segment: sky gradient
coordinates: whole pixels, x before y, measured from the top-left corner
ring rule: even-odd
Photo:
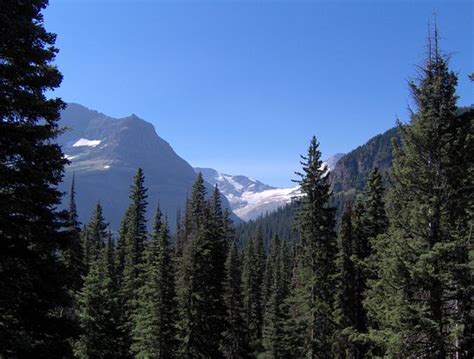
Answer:
[[[58,34],[57,45],[60,50],[56,62],[64,77],[63,85],[54,93],[69,102],[76,102],[114,117],[122,117],[133,113],[155,125],[157,133],[171,144],[175,151],[193,166],[211,167],[228,174],[244,174],[275,186],[290,186],[294,171],[298,169],[299,154],[304,153],[313,133],[320,140],[323,156],[347,152],[394,125],[397,117],[406,122],[410,100],[407,81],[417,76],[417,66],[423,62],[429,22],[436,11],[442,50],[451,55],[451,68],[459,74],[458,92],[460,105],[474,104],[473,87],[466,76],[473,71],[473,6],[471,1],[407,1],[229,1],[99,1],[50,0],[50,6],[45,12],[46,29]]]

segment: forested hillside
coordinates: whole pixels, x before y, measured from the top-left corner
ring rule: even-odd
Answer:
[[[0,358],[125,358],[314,358],[474,358],[473,263],[473,188],[474,110],[458,110],[456,91],[458,78],[440,49],[437,29],[429,34],[427,52],[418,79],[409,83],[415,107],[408,124],[400,125],[391,156],[387,148],[390,131],[349,154],[339,167],[341,193],[358,192],[356,196],[345,196],[340,226],[332,190],[335,186],[323,165],[318,138],[311,137],[296,174],[302,195],[295,210],[292,205],[236,231],[229,212],[223,207],[218,185],[209,192],[201,174],[196,175],[183,210],[172,224],[162,211],[159,198],[146,186],[146,172],[138,166],[128,187],[129,198],[117,234],[112,232],[99,199],[85,224],[79,224],[75,180],[71,180],[66,210],[59,210],[62,194],[58,189],[68,161],[58,143],[60,113],[66,104],[59,98],[47,98],[48,91],[58,88],[63,78],[55,64],[55,35],[44,30],[42,12],[47,5],[47,1],[2,1],[0,41],[0,135]],[[390,187],[383,177],[391,162]],[[176,227],[176,241],[172,241],[170,231]]]
[[[337,221],[340,222],[345,203],[356,199],[357,195],[362,193],[366,185],[370,173],[376,168],[380,171],[385,188],[390,186],[390,174],[394,157],[393,150],[393,143],[400,144],[400,137],[399,128],[395,127],[382,134],[376,136],[339,159],[330,175],[332,194],[330,201],[331,205],[336,207]],[[296,202],[280,208],[274,212],[266,214],[255,220],[242,223],[237,226],[237,233],[242,242],[246,242],[256,227],[261,227],[264,240],[267,244],[275,234],[281,238],[293,241],[298,239],[298,234],[295,228],[294,217],[298,206]],[[457,113],[461,121],[470,121],[474,116],[474,106],[458,108]]]

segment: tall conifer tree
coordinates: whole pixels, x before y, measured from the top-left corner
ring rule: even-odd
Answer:
[[[242,263],[239,251],[235,242],[230,245],[225,266],[226,272],[226,276],[224,284],[224,301],[226,313],[225,316],[225,327],[221,349],[225,358],[234,359],[243,358],[247,357],[246,330],[242,314],[243,312],[243,304],[241,278],[242,270]]]
[[[334,229],[335,221],[335,209],[328,206],[330,194],[330,186],[326,170],[323,166],[317,140],[313,137],[309,147],[307,156],[302,156],[303,173],[296,173],[302,178],[298,182],[304,195],[300,201],[300,207],[298,215],[299,228],[301,243],[300,259],[302,263],[298,269],[302,271],[298,282],[299,288],[295,288],[295,293],[301,297],[299,302],[307,302],[300,310],[300,321],[304,321],[306,329],[304,349],[304,355],[311,358],[330,356],[332,352],[334,331],[333,308],[335,292],[334,276],[336,272],[335,260],[337,249]]]
[[[382,325],[375,333],[382,344],[386,345],[388,356],[444,358],[449,357],[473,357],[472,276],[468,255],[470,235],[469,210],[472,206],[472,160],[468,149],[472,147],[472,119],[466,120],[457,116],[456,75],[449,70],[447,61],[438,48],[438,36],[435,29],[434,37],[430,39],[427,59],[421,70],[419,81],[410,84],[416,108],[409,125],[401,126],[402,146],[396,148],[389,208],[390,229],[388,235],[377,241],[377,251],[381,259],[379,267],[380,279],[373,283],[370,296],[367,301],[371,313]]]
[[[135,310],[139,284],[140,264],[142,260],[143,250],[147,235],[146,219],[147,197],[147,190],[145,187],[145,178],[143,170],[140,167],[134,177],[130,190],[130,203],[122,223],[121,234],[125,237],[120,239],[119,256],[118,266],[122,268],[120,284],[120,300],[122,308],[122,320],[124,340],[123,347],[131,350],[133,322],[132,316]]]
[[[69,200],[67,214],[68,215],[67,222],[67,229],[70,235],[70,246],[63,253],[63,259],[64,259],[69,277],[69,281],[73,292],[75,294],[82,288],[82,277],[85,273],[84,258],[80,225],[78,220],[78,216],[75,198],[76,193],[75,190],[75,177],[73,177],[69,194]]]
[[[218,223],[222,226],[222,212],[217,216],[215,200],[209,204],[205,199],[206,192],[203,177],[199,174],[193,186],[193,191],[187,204],[186,221],[186,239],[181,256],[178,261],[178,273],[177,288],[179,307],[179,319],[178,323],[180,344],[180,357],[221,357],[220,347],[222,331],[221,324],[224,320],[224,313],[219,307],[222,303],[222,267],[218,261],[224,261],[225,257],[215,258],[219,252],[221,237],[223,232]]]
[[[265,264],[265,253],[261,229],[258,227],[251,239],[244,249],[244,264],[242,277],[244,298],[244,318],[247,330],[247,342],[251,353],[256,356],[262,349],[261,341],[262,337],[263,319],[264,304],[263,291]]]
[[[138,300],[134,315],[133,343],[132,348],[136,358],[173,358],[176,354],[175,324],[176,326],[174,270],[172,259],[172,251],[167,221],[162,222],[161,213],[158,207],[156,214],[152,239],[145,247],[143,269],[141,275],[141,285],[138,292]]]
[[[61,201],[61,193],[56,188],[62,179],[64,165],[68,162],[55,139],[61,131],[57,124],[64,104],[59,98],[46,98],[45,93],[57,88],[62,80],[62,76],[53,62],[58,51],[55,45],[56,35],[45,30],[42,12],[49,3],[45,0],[32,1],[3,1],[1,5],[0,34],[0,229],[0,319],[0,357],[62,357],[69,352],[70,318],[64,309],[71,305],[70,289],[63,262],[58,258],[58,253],[68,249],[71,243],[68,232],[60,229],[66,225],[66,216],[60,215],[56,209]]]
[[[295,353],[291,353],[287,345],[287,332],[286,334],[287,312],[288,308],[286,304],[286,299],[289,292],[290,279],[289,254],[288,245],[286,241],[281,241],[276,235],[271,244],[271,250],[267,262],[272,269],[271,283],[265,308],[264,319],[263,337],[264,357],[275,358],[285,358],[290,357]]]
[[[115,281],[114,264],[114,250],[112,238],[109,236],[105,245],[100,249],[99,254],[91,257],[89,270],[85,278],[83,287],[79,295],[79,321],[81,329],[81,334],[78,341],[75,346],[75,353],[78,358],[103,358],[111,359],[120,357],[120,352],[118,342],[118,324],[119,316],[117,304],[117,290]]]
[[[100,255],[101,250],[107,242],[108,236],[107,224],[103,216],[103,212],[102,207],[99,202],[96,205],[96,206],[87,227],[86,234],[84,240],[84,261],[87,272],[91,263],[94,259]]]
[[[361,298],[358,295],[358,280],[356,267],[353,261],[354,245],[351,203],[347,203],[342,218],[340,234],[340,249],[338,259],[338,289],[336,295],[336,322],[338,326],[338,333],[336,337],[336,352],[339,357],[344,358],[364,358],[364,353],[362,348],[355,343],[351,337],[357,329],[358,312],[363,311]]]

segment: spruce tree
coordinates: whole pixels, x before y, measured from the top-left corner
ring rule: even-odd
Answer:
[[[82,277],[85,273],[84,256],[82,242],[82,237],[75,199],[76,192],[75,191],[75,178],[73,177],[69,194],[69,200],[67,214],[67,229],[70,235],[70,247],[63,251],[63,259],[66,265],[73,296],[82,288]]]
[[[174,270],[172,259],[172,250],[167,221],[162,222],[161,213],[158,207],[155,220],[152,240],[146,246],[142,271],[140,275],[140,281],[141,285],[138,291],[138,300],[133,318],[134,322],[132,350],[136,358],[173,358],[176,354],[175,324],[176,326]]]
[[[372,315],[382,326],[372,332],[385,347],[389,356],[442,358],[451,357],[473,357],[472,272],[469,267],[469,211],[472,207],[472,160],[468,149],[472,147],[472,119],[466,120],[457,116],[456,75],[449,70],[447,61],[438,48],[437,32],[430,41],[427,60],[421,70],[421,76],[419,80],[410,84],[416,108],[409,125],[401,125],[402,145],[396,149],[393,170],[393,184],[390,190],[389,212],[390,226],[388,234],[377,241],[377,251],[380,258],[379,273],[380,278],[371,285],[370,297],[366,301]]]
[[[147,190],[144,185],[145,179],[143,170],[140,167],[134,177],[130,192],[130,203],[122,223],[120,244],[118,256],[119,257],[118,266],[121,267],[120,292],[120,300],[123,318],[122,319],[123,345],[124,349],[129,351],[132,341],[132,336],[133,322],[132,317],[135,309],[139,285],[140,264],[142,260],[143,250],[147,235],[146,218],[147,196]]]
[[[298,219],[302,247],[299,255],[302,264],[298,269],[302,271],[299,276],[299,288],[295,288],[297,295],[301,297],[300,302],[307,302],[305,306],[300,309],[300,321],[303,321],[307,331],[305,335],[304,355],[313,358],[331,355],[333,344],[334,326],[333,313],[335,289],[334,277],[336,272],[335,260],[337,249],[334,229],[335,221],[335,209],[328,205],[330,194],[330,186],[326,168],[322,167],[321,155],[318,141],[313,137],[311,141],[307,156],[302,156],[303,173],[296,173],[302,178],[298,181],[304,196],[301,198]]]
[[[227,225],[222,208],[221,199],[221,195],[217,185],[216,185],[209,201],[209,225],[211,226],[210,253],[212,269],[212,275],[209,285],[213,294],[213,302],[208,304],[212,306],[212,317],[208,317],[212,324],[212,331],[220,335],[225,329],[224,283],[226,278],[225,265],[228,248],[228,240],[227,236],[230,230]]]
[[[362,306],[362,301],[358,294],[358,279],[356,267],[353,261],[353,257],[355,241],[353,237],[352,214],[351,202],[346,205],[342,218],[340,234],[340,249],[337,261],[338,267],[338,286],[336,296],[336,322],[338,326],[338,331],[336,343],[336,352],[339,357],[344,358],[364,358],[365,354],[364,348],[360,345],[355,344],[352,336],[357,332],[358,316],[360,312],[364,310]]]
[[[108,226],[103,216],[103,212],[102,207],[99,201],[96,206],[89,222],[87,226],[86,235],[84,241],[84,261],[87,272],[91,264],[100,254],[101,251],[107,242],[108,236]]]
[[[261,229],[258,228],[244,250],[244,263],[242,276],[244,299],[244,318],[247,330],[247,336],[246,340],[249,346],[250,353],[255,356],[262,350],[261,340],[262,338],[263,316],[264,305],[263,290],[265,266],[265,253]]]
[[[218,221],[215,211],[215,204],[211,205],[205,200],[206,192],[202,175],[199,174],[193,186],[191,197],[187,204],[186,221],[186,238],[181,256],[178,260],[178,268],[177,288],[179,308],[178,335],[180,342],[179,356],[184,357],[220,357],[221,329],[215,329],[221,327],[218,321],[224,322],[223,313],[219,307],[222,296],[222,284],[215,276],[221,277],[220,266],[217,261],[225,260],[225,258],[215,258],[222,238],[216,237],[217,233],[222,233],[222,229],[218,229],[217,225]]]
[[[376,167],[370,174],[362,197],[356,203],[353,213],[353,258],[357,277],[355,282],[356,286],[357,295],[354,299],[354,306],[357,310],[353,336],[359,353],[364,353],[369,352],[373,355],[379,356],[383,354],[383,349],[367,335],[370,327],[375,330],[380,327],[375,318],[368,318],[366,306],[362,304],[366,299],[368,295],[367,291],[370,282],[375,282],[378,278],[378,267],[381,259],[380,259],[376,250],[378,238],[388,230],[388,220],[384,201],[385,193],[381,174]]]
[[[114,283],[114,267],[113,242],[110,236],[106,244],[100,251],[99,255],[91,257],[89,270],[85,278],[83,287],[79,295],[79,321],[82,332],[75,346],[75,355],[79,358],[109,358],[111,359],[120,357],[119,347],[117,342],[118,334],[117,322],[119,317],[118,313],[116,283]]]
[[[288,308],[285,302],[289,292],[290,277],[288,272],[290,271],[288,258],[289,254],[287,243],[275,236],[271,244],[270,259],[270,267],[273,269],[271,279],[271,283],[265,308],[264,318],[263,341],[262,339],[264,350],[263,357],[274,358],[284,358],[291,357],[294,353],[288,352],[286,327],[287,319],[287,312]]]
[[[61,131],[58,122],[64,103],[58,98],[45,97],[46,92],[56,89],[62,81],[62,76],[53,62],[58,51],[55,45],[56,35],[45,30],[42,12],[49,3],[45,0],[23,2],[3,1],[1,5],[0,34],[0,226],[0,318],[0,357],[44,357],[53,358],[68,355],[71,319],[64,309],[71,306],[70,288],[64,265],[57,254],[68,250],[71,243],[68,232],[61,229],[67,225],[66,216],[57,211],[62,196],[57,187],[63,176],[63,167],[68,163],[55,139]]]
[[[388,228],[388,220],[384,200],[384,196],[385,190],[381,173],[377,167],[370,173],[363,196],[364,210],[364,229],[365,235],[368,239],[365,245],[366,246],[360,254],[363,259],[369,257],[372,252],[371,246],[371,242],[375,241],[377,236],[386,232]]]
[[[242,314],[243,308],[242,287],[241,283],[242,265],[241,257],[239,251],[235,242],[230,245],[225,266],[226,272],[226,276],[224,284],[224,301],[226,313],[225,314],[225,329],[223,335],[221,350],[224,358],[235,359],[247,357],[246,330]]]

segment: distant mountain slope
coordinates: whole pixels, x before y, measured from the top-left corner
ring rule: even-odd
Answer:
[[[217,185],[221,191],[227,198],[234,213],[242,219],[247,220],[254,219],[265,213],[274,211],[278,208],[290,202],[292,198],[299,194],[298,187],[288,188],[276,188],[242,175],[233,175],[223,174],[213,169],[207,168],[195,168],[195,172],[201,172],[205,180],[213,185]]]
[[[364,188],[367,174],[376,166],[384,172],[389,171],[393,159],[391,143],[392,139],[398,140],[399,136],[396,128],[394,128],[372,138],[365,143],[349,153],[344,155],[337,155],[336,160],[332,161],[334,167],[329,166],[331,171],[330,175],[333,191],[333,195],[330,203],[338,208],[337,214],[340,215],[340,210],[344,202],[347,198],[353,198],[355,194]],[[265,243],[269,242],[272,236],[277,235],[281,238],[288,239],[292,239],[297,238],[297,233],[294,228],[294,217],[297,207],[295,203],[289,203],[288,205],[255,220],[240,224],[237,228],[237,232],[241,241],[245,242],[253,232],[257,226],[261,226],[264,236]],[[326,163],[331,163],[329,158]]]
[[[370,139],[365,143],[342,157],[338,160],[330,175],[332,184],[333,194],[331,201],[331,205],[337,207],[337,217],[341,215],[342,209],[346,200],[352,199],[364,189],[368,175],[376,166],[381,170],[388,186],[388,175],[391,169],[393,158],[393,141],[400,142],[400,135],[397,127],[395,127]],[[289,239],[298,237],[296,233],[293,229],[294,223],[293,219],[297,206],[293,203],[276,211],[254,221],[250,221],[239,225],[237,230],[242,241],[246,241],[258,224],[263,230],[265,242],[269,241],[272,236],[276,234],[283,238]],[[474,117],[474,106],[464,107],[459,109],[459,118],[463,121],[473,121]]]
[[[178,209],[183,208],[186,196],[190,193],[196,175],[192,167],[183,159],[177,155],[169,144],[157,135],[153,125],[134,115],[119,119],[112,118],[96,111],[90,110],[83,106],[70,103],[61,114],[60,125],[70,129],[58,138],[65,154],[72,162],[66,169],[65,179],[60,189],[68,192],[73,172],[76,178],[77,201],[81,223],[86,223],[96,202],[100,201],[104,208],[104,214],[113,229],[117,229],[129,201],[128,195],[132,179],[138,167],[143,168],[145,173],[149,207],[148,215],[151,219],[159,199],[160,205],[169,218],[172,228],[174,225]],[[224,206],[230,207],[227,201],[223,196]],[[212,186],[207,185],[210,192]]]
[[[257,180],[241,175],[231,175],[220,173],[214,169],[206,168],[195,168],[195,171],[203,174],[205,180],[213,185],[217,184],[222,193],[226,196],[234,213],[242,219],[247,221],[257,218],[267,213],[271,213],[279,208],[284,206],[300,195],[299,186],[287,188],[278,188],[267,185]],[[331,171],[343,154],[337,154],[323,162]]]
[[[399,141],[399,134],[397,128],[393,128],[383,133],[372,138],[362,145],[342,157],[335,166],[331,174],[331,180],[334,192],[344,192],[355,189],[357,192],[364,188],[367,176],[376,167],[384,172],[390,169],[393,160],[392,147],[392,140]]]

